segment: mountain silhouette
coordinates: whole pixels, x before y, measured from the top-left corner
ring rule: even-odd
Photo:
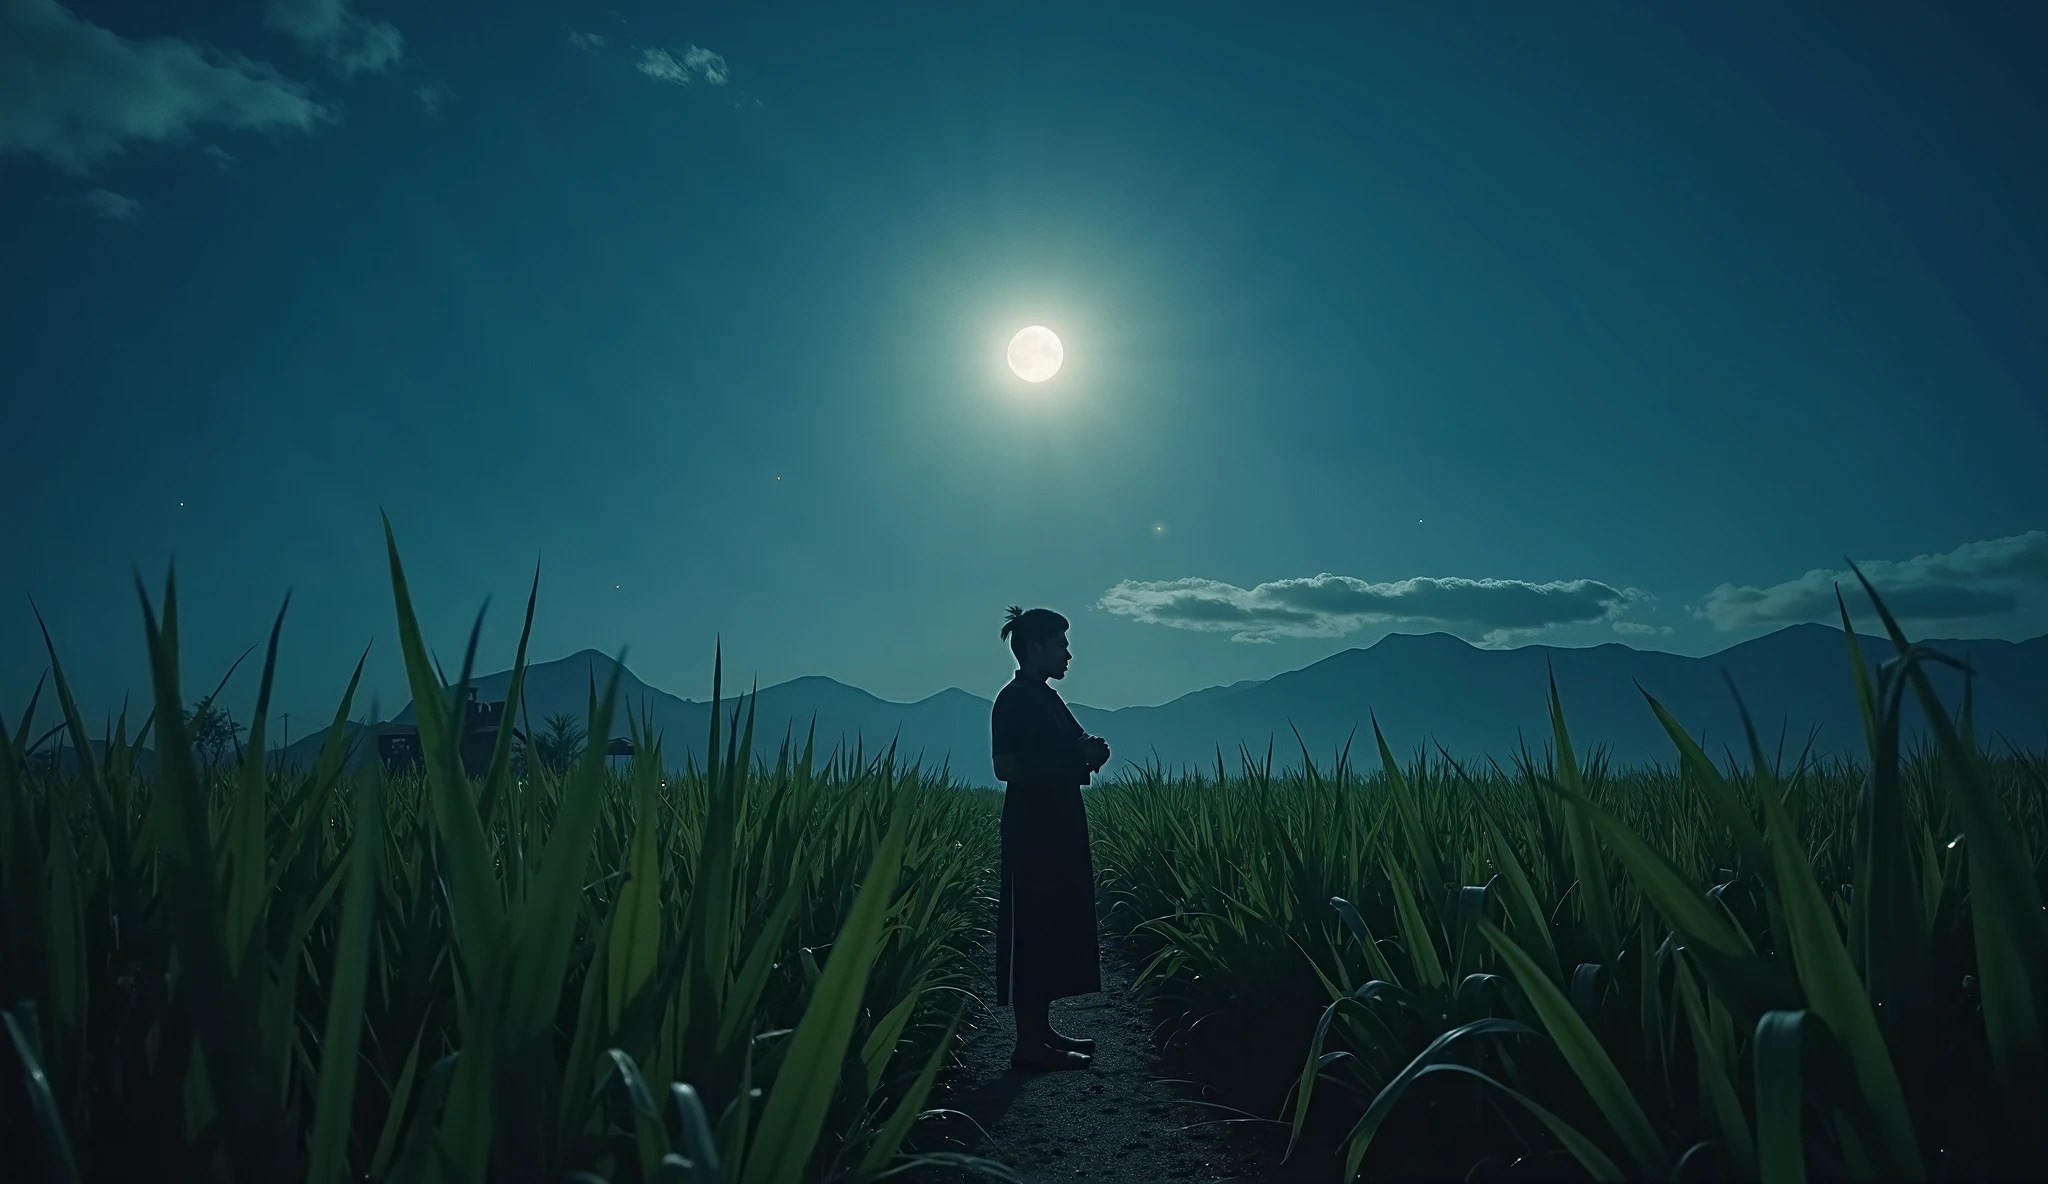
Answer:
[[[1730,678],[1768,754],[1775,755],[1782,735],[1788,762],[1798,757],[1814,728],[1813,755],[1862,755],[1864,740],[1843,634],[1828,626],[1799,624],[1698,659],[1612,643],[1583,649],[1535,645],[1507,650],[1481,650],[1447,634],[1390,635],[1368,649],[1353,649],[1259,683],[1191,696],[1160,706],[1081,714],[1083,725],[1108,737],[1122,758],[1143,759],[1129,741],[1152,746],[1169,767],[1190,762],[1213,764],[1220,744],[1227,769],[1237,768],[1239,742],[1262,758],[1270,742],[1275,766],[1299,767],[1303,745],[1320,765],[1350,739],[1353,764],[1377,765],[1371,726],[1375,719],[1398,758],[1440,745],[1462,761],[1492,757],[1505,765],[1524,739],[1538,753],[1549,739],[1548,689],[1554,675],[1574,747],[1582,755],[1600,745],[1619,763],[1675,762],[1675,748],[1643,697],[1652,694],[1713,756],[1748,752]],[[2039,748],[2048,729],[2048,636],[2021,643],[1993,640],[1931,641],[1929,647],[1969,662],[1975,671],[1973,713],[1981,742]],[[1963,677],[1951,668],[1931,667],[1930,677],[1951,715],[1960,707]],[[1871,668],[1896,651],[1889,641],[1858,635]],[[1918,703],[1909,696],[1903,727],[1909,741],[1925,729]]]
[[[1241,747],[1263,761],[1270,745],[1275,768],[1299,768],[1303,747],[1322,766],[1349,740],[1353,766],[1377,766],[1371,726],[1375,719],[1399,759],[1441,745],[1461,760],[1508,762],[1524,741],[1537,753],[1549,740],[1548,686],[1554,674],[1575,748],[1583,755],[1600,746],[1618,764],[1673,763],[1676,752],[1642,696],[1654,695],[1716,759],[1748,749],[1725,677],[1733,680],[1767,753],[1795,760],[1815,728],[1814,756],[1862,756],[1864,742],[1843,634],[1836,627],[1797,624],[1697,659],[1613,643],[1584,649],[1535,645],[1503,650],[1480,649],[1448,634],[1393,635],[1275,677],[1198,690],[1164,704],[1108,710],[1072,705],[1083,727],[1110,740],[1117,761],[1212,770],[1220,748],[1227,770],[1238,770]],[[894,744],[899,758],[949,770],[967,783],[993,784],[988,748],[989,698],[952,687],[915,702],[891,702],[831,679],[812,675],[763,688],[754,699],[757,753],[770,759],[786,734],[798,749],[815,720],[818,755],[857,745],[871,758]],[[1929,641],[1926,647],[1971,664],[1976,731],[1986,748],[2048,746],[2048,635],[2019,643],[1993,639]],[[711,704],[665,693],[624,670],[614,736],[628,735],[627,716],[646,716],[663,738],[666,761],[703,760]],[[563,711],[584,721],[593,677],[600,695],[617,663],[593,649],[529,667],[522,727]],[[1952,717],[1960,707],[1964,676],[1951,668],[1930,665],[1929,675]],[[508,670],[475,678],[481,701],[503,699]],[[1895,653],[1890,640],[1858,635],[1871,667]],[[1909,693],[1904,714],[1906,743],[1925,733],[1919,704]],[[310,763],[321,741],[316,734],[293,743],[288,759]],[[410,721],[410,704],[393,721]],[[721,704],[729,719],[736,701]]]

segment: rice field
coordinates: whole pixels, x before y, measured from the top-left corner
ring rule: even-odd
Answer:
[[[227,767],[200,767],[186,734],[175,582],[142,603],[157,706],[130,736],[126,717],[105,737],[88,736],[52,646],[48,696],[83,769],[30,773],[36,709],[0,732],[0,843],[5,961],[0,963],[0,1175],[21,1180],[595,1181],[757,1184],[871,1180],[921,1161],[904,1148],[970,999],[999,799],[859,752],[816,761],[811,744],[784,737],[773,761],[756,757],[751,713],[714,711],[707,766],[668,770],[657,737],[634,727],[639,757],[626,777],[607,771],[602,743],[559,774],[539,761],[515,777],[507,728],[484,778],[465,775],[456,740],[477,638],[452,688],[444,687],[416,625],[395,543],[390,546],[392,587],[426,766],[420,775],[388,776],[374,759],[349,768],[344,737],[357,685],[350,681],[313,769],[285,772],[266,764],[264,731],[279,631],[273,627],[247,744]],[[610,736],[617,685],[592,689],[589,735]],[[522,634],[507,712],[516,712],[527,644]],[[157,757],[152,777],[138,775],[135,754],[148,741]]]
[[[1508,767],[1462,768],[1439,751],[1399,762],[1374,731],[1370,758],[1281,777],[1241,752],[1238,772],[1175,776],[1151,769],[1092,792],[1091,812],[1104,907],[1146,957],[1146,979],[1177,1012],[1180,1034],[1252,1083],[1251,1113],[1286,1123],[1291,1153],[1329,1156],[1326,1178],[1863,1179],[2032,1177],[2042,1159],[2047,1075],[2039,1019],[2048,1004],[2048,915],[2042,908],[2048,813],[2048,762],[2033,754],[1978,748],[1969,703],[1937,705],[1922,668],[1940,657],[1912,647],[1886,614],[1899,654],[1869,679],[1845,614],[1844,692],[1862,703],[1869,760],[1818,766],[1747,738],[1747,750],[1718,764],[1651,698],[1674,746],[1669,767],[1615,771],[1596,755],[1581,762],[1553,687],[1551,735]],[[1932,743],[1901,751],[1897,709],[1916,695],[1935,724]]]
[[[477,640],[446,684],[416,624],[396,545],[388,539],[394,607],[418,716],[424,770],[399,776],[348,758],[352,679],[312,769],[272,768],[263,731],[283,614],[272,630],[248,740],[224,765],[201,764],[186,730],[175,583],[141,599],[156,709],[91,737],[51,649],[52,676],[19,722],[0,721],[0,1067],[0,1165],[23,1180],[722,1182],[870,1181],[933,1163],[995,1170],[958,1154],[917,1153],[916,1124],[981,981],[1000,797],[856,751],[818,759],[808,738],[759,745],[745,704],[714,712],[706,766],[670,769],[642,724],[630,773],[608,771],[600,744],[564,770],[538,760],[517,774],[507,729],[481,778],[466,773],[458,736]],[[1187,1043],[1229,1074],[1315,1178],[1869,1179],[2022,1176],[2041,1161],[2048,1066],[2039,1024],[2048,1000],[2048,760],[1978,747],[1969,703],[1936,704],[1918,650],[1885,618],[1900,654],[1870,678],[1849,634],[1843,688],[1863,705],[1867,761],[1818,765],[1758,741],[1717,762],[1651,699],[1674,745],[1666,768],[1611,769],[1595,748],[1582,760],[1554,689],[1551,734],[1507,767],[1462,768],[1439,752],[1399,761],[1373,729],[1370,756],[1276,776],[1269,757],[1202,774],[1130,773],[1088,791],[1103,909]],[[1912,695],[1930,709],[1932,742],[1902,748],[1898,705]],[[610,736],[617,686],[591,689],[587,734]],[[81,757],[75,772],[26,759],[54,734]],[[516,713],[527,644],[522,635],[506,709]]]

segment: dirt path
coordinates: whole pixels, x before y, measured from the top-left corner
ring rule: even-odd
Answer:
[[[1094,1064],[1089,1070],[1021,1074],[1008,1066],[1015,1030],[1008,1010],[985,1009],[965,1042],[958,1062],[940,1081],[927,1105],[965,1112],[987,1137],[959,1117],[932,1122],[920,1144],[927,1150],[953,1150],[999,1160],[1031,1183],[1082,1180],[1128,1184],[1246,1184],[1334,1178],[1334,1170],[1307,1176],[1300,1165],[1278,1163],[1284,1133],[1277,1128],[1225,1121],[1238,1115],[1205,1102],[1206,1091],[1183,1081],[1172,1056],[1157,1051],[1152,1035],[1159,1018],[1129,990],[1134,968],[1114,939],[1105,935],[1102,946],[1104,993],[1055,1002],[1052,1021],[1061,1032],[1098,1042]],[[917,1178],[947,1184],[974,1179],[962,1173],[933,1171]]]

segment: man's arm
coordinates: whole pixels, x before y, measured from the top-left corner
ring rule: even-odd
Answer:
[[[1007,784],[1021,780],[1025,775],[1025,762],[1021,755],[1031,747],[1029,721],[1020,711],[1016,694],[1012,688],[1006,688],[996,697],[991,714],[991,746],[994,775],[999,782]]]
[[[1107,746],[1098,740],[1093,741],[1099,748],[1090,747],[1092,738],[1083,737],[1075,740],[1075,755],[1072,766],[1056,760],[1052,769],[1040,769],[1044,773],[1056,775],[1060,772],[1078,772],[1085,775],[1093,772],[1107,762]],[[1006,784],[1025,779],[1036,762],[1022,755],[1004,753],[993,755],[992,762],[996,779]]]

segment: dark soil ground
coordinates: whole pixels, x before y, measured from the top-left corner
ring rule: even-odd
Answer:
[[[1093,1065],[1085,1071],[1019,1072],[1008,1065],[1015,1033],[1010,1011],[983,1007],[955,1063],[941,1078],[926,1106],[961,1112],[921,1124],[919,1149],[963,1153],[1000,1161],[1024,1181],[1105,1181],[1126,1184],[1269,1184],[1336,1181],[1341,1165],[1327,1142],[1302,1146],[1283,1164],[1288,1129],[1274,1121],[1288,1071],[1299,1072],[1300,1052],[1280,1049],[1255,1071],[1219,1063],[1202,1048],[1158,1038],[1174,1030],[1172,1013],[1131,993],[1132,957],[1116,938],[1106,933],[1101,943],[1104,992],[1055,1002],[1053,1026],[1068,1035],[1098,1042]],[[956,1169],[926,1170],[912,1178],[949,1184],[977,1178]],[[993,981],[982,998],[993,1000]]]

